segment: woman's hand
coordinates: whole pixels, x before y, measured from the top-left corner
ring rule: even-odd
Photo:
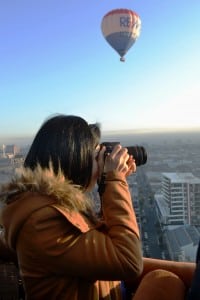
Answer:
[[[130,175],[134,172],[136,172],[136,165],[133,156],[128,154],[127,148],[123,148],[120,144],[117,144],[113,149],[111,153],[106,154],[106,158],[105,155],[106,148],[104,145],[100,150],[98,156],[98,163],[99,177],[100,179],[102,174],[111,171],[116,171],[124,173],[126,177]]]
[[[125,174],[125,176],[127,176],[136,171],[136,166],[135,161],[132,156],[128,154],[128,152],[127,148],[123,148],[120,144],[117,144],[113,149],[111,153],[107,154],[106,159],[105,157],[104,171],[103,169],[104,172],[115,171],[121,172]]]
[[[137,166],[136,168],[135,160],[131,154],[129,157],[129,159],[127,163],[129,169],[128,170],[126,174],[126,176],[132,175],[131,174],[136,172]]]

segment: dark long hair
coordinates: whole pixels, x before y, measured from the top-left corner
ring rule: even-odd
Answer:
[[[45,121],[34,138],[33,142],[24,162],[24,167],[34,170],[39,164],[42,169],[49,169],[51,163],[54,173],[57,175],[60,170],[67,179],[71,180],[75,184],[77,184],[85,188],[89,185],[92,175],[93,155],[95,147],[99,142],[100,136],[100,129],[96,126],[96,133],[92,132],[95,127],[94,123],[91,128],[83,118],[71,115],[56,115]]]

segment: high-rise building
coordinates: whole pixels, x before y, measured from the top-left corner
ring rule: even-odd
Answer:
[[[6,157],[5,153],[5,149],[6,147],[3,143],[2,147],[3,157],[4,159]]]
[[[169,209],[168,222],[166,223],[173,225],[189,224],[190,225],[200,225],[200,178],[195,177],[192,173],[162,173],[162,192],[163,198],[168,205]]]
[[[5,148],[5,154],[8,156],[13,156],[19,153],[20,151],[19,147],[13,144],[14,145],[6,145]]]

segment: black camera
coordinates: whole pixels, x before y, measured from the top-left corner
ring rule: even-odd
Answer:
[[[136,166],[139,166],[145,164],[147,161],[147,153],[144,147],[142,146],[138,146],[138,145],[136,146],[126,146],[124,147],[128,149],[128,154],[133,156],[133,157],[135,160]],[[120,142],[103,142],[102,145],[104,145],[106,148],[105,155],[106,157],[107,153],[111,153],[114,146],[118,144],[120,144]]]

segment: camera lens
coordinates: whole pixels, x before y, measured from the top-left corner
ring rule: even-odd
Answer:
[[[147,153],[144,147],[142,146],[126,146],[126,147],[128,150],[129,155],[133,155],[133,156],[135,160],[136,165],[139,166],[145,164],[147,161]],[[107,153],[110,153],[115,145],[118,144],[120,144],[120,142],[103,142],[102,145],[106,146],[106,149],[104,158],[106,157]]]
[[[128,153],[134,157],[136,165],[139,166],[145,164],[147,161],[147,153],[144,147],[142,146],[129,146],[125,148],[129,149],[128,150]]]

